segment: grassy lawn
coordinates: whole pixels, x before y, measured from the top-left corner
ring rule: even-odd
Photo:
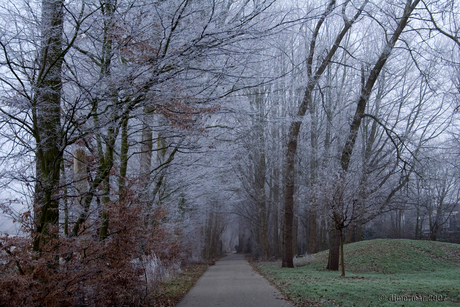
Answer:
[[[439,242],[404,240],[373,240],[349,244],[344,247],[346,277],[340,277],[340,272],[332,272],[325,270],[328,255],[327,251],[315,254],[312,262],[304,266],[291,269],[281,268],[281,262],[254,262],[253,266],[299,306],[449,306],[460,305],[460,245]]]
[[[207,264],[192,264],[186,266],[184,270],[180,273],[170,278],[164,282],[162,282],[154,292],[154,299],[153,297],[155,307],[172,307],[176,305],[190,289],[194,286],[196,282],[202,275],[205,272],[209,265]]]

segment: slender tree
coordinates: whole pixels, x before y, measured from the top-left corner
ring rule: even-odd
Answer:
[[[290,124],[288,135],[286,160],[285,165],[285,189],[284,212],[283,249],[283,258],[282,267],[293,267],[293,236],[294,202],[295,180],[295,164],[299,135],[303,117],[310,106],[312,98],[312,94],[319,80],[330,63],[345,36],[359,17],[368,1],[366,1],[358,8],[354,16],[350,20],[346,14],[346,8],[350,1],[346,1],[341,11],[344,24],[340,31],[335,38],[330,49],[322,60],[320,60],[315,69],[313,67],[316,56],[316,46],[321,29],[326,19],[336,9],[336,0],[331,0],[316,24],[310,42],[308,54],[306,61],[307,76],[308,80],[304,94],[296,115],[296,119]]]
[[[397,27],[385,45],[382,52],[373,67],[367,78],[363,79],[361,93],[357,103],[356,109],[341,155],[341,172],[339,182],[339,186],[345,186],[345,176],[349,169],[351,157],[366,108],[368,102],[375,84],[381,72],[392,52],[403,31],[408,23],[409,19],[417,6],[421,0],[407,0],[401,17],[398,22]],[[345,222],[347,218],[344,210],[343,197],[336,198],[332,215],[337,231],[336,235],[340,236],[341,246],[343,243],[343,230],[346,226]],[[334,257],[330,256],[328,266],[332,268],[338,267],[338,263],[337,252],[330,252]],[[343,252],[341,253],[342,261],[342,275],[345,276],[345,270]]]

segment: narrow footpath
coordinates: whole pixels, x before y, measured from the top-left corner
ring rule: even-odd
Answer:
[[[209,267],[196,284],[176,306],[179,307],[279,307],[293,307],[294,305],[290,302],[285,300],[283,296],[279,291],[260,275],[253,270],[242,254],[228,254],[227,256],[218,260],[214,266]]]

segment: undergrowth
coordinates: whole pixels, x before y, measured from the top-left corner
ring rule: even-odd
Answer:
[[[176,275],[159,284],[157,289],[155,289],[153,299],[155,307],[172,307],[176,305],[190,289],[191,289],[206,270],[208,268],[208,264],[188,264],[183,270],[183,271]]]

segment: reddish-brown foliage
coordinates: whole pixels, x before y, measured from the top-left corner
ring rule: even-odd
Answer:
[[[179,244],[173,235],[168,233],[158,225],[155,229],[145,229],[141,214],[141,208],[135,205],[129,206],[119,203],[111,203],[107,208],[110,218],[110,235],[102,242],[98,242],[97,231],[90,228],[77,237],[69,238],[62,237],[48,241],[41,249],[40,253],[32,251],[32,241],[30,237],[12,237],[6,236],[1,238],[0,273],[0,306],[140,306],[149,305],[149,299],[153,294],[148,292],[152,287],[148,285],[143,266],[138,260],[145,259],[151,252],[155,252],[157,257],[166,263],[177,257]],[[160,216],[165,213],[157,212]]]

